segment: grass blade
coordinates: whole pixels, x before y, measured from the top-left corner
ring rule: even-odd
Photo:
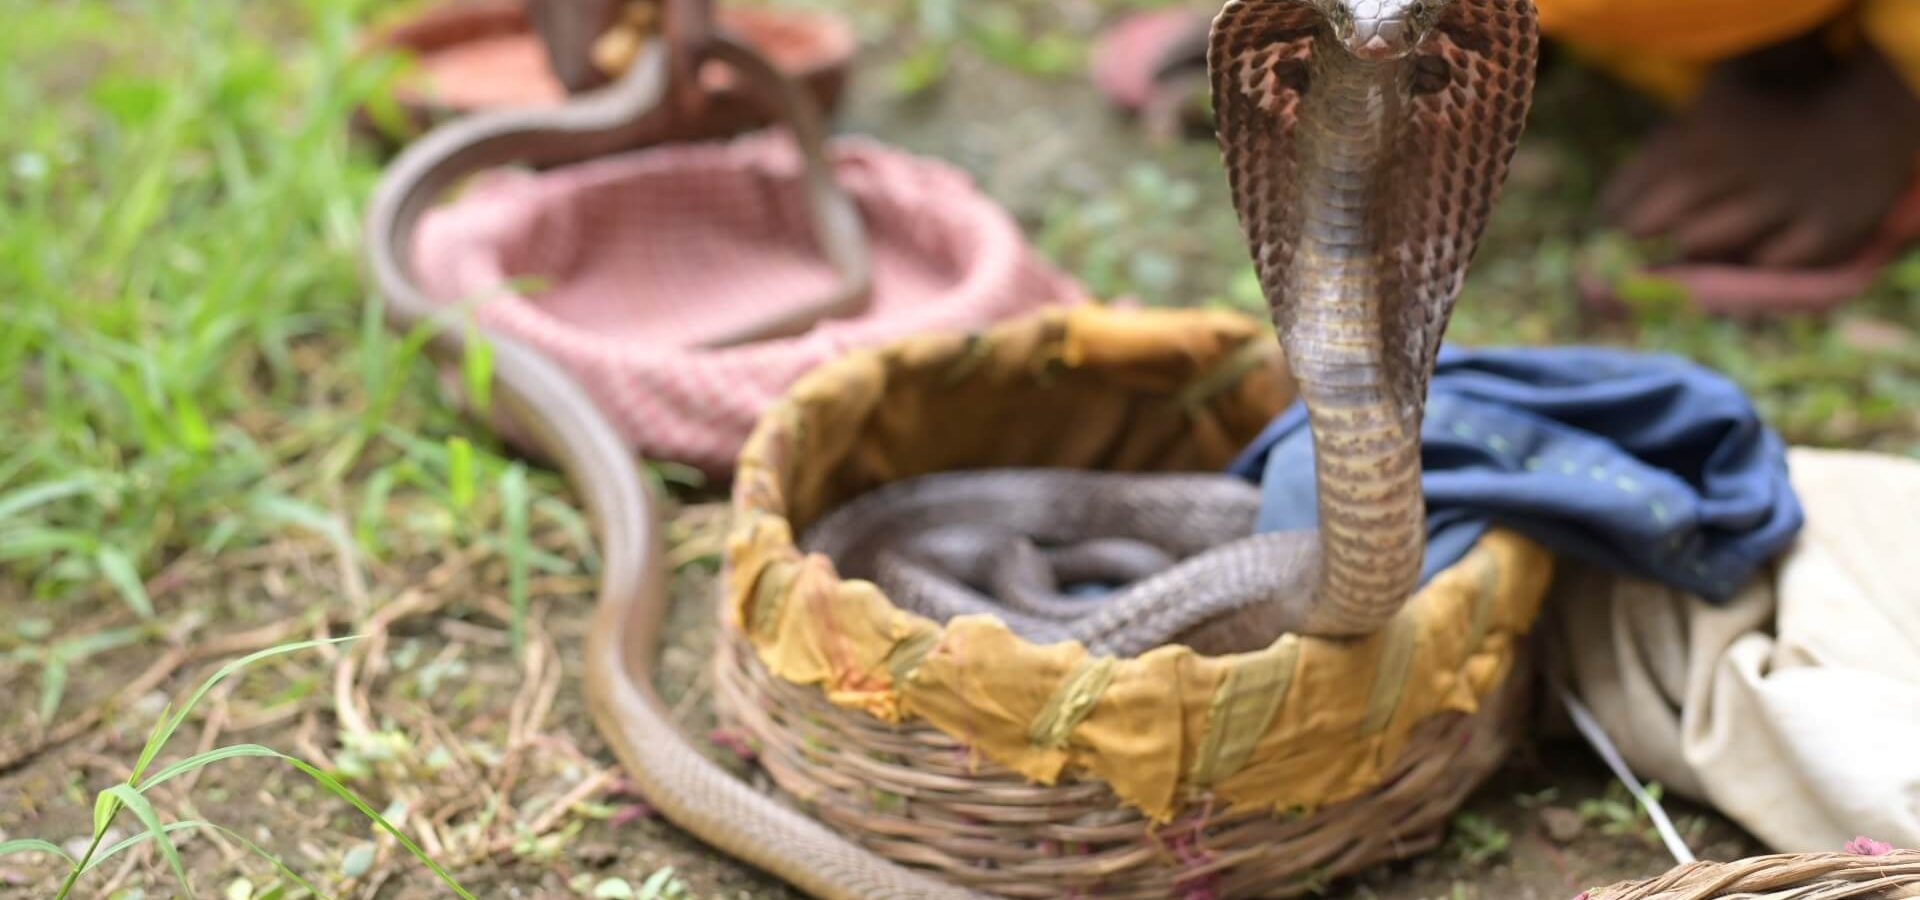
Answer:
[[[484,419],[490,414],[494,364],[492,344],[480,333],[470,319],[466,328],[466,337],[461,367],[467,402],[474,416]]]
[[[89,849],[88,854],[98,847],[98,842],[119,812],[119,802],[115,796],[104,791],[96,795],[94,804],[92,825],[94,844]]]
[[[130,608],[143,619],[153,619],[154,611],[150,597],[134,565],[124,552],[113,546],[101,546],[95,553],[95,562],[101,573],[113,586]]]
[[[400,830],[343,784],[318,768],[300,759],[283,754],[276,755],[306,774],[329,792],[349,803],[380,828],[393,837],[419,861],[426,866],[446,885],[464,900],[475,900],[472,894],[459,884],[446,870]]]
[[[164,716],[147,743],[128,780],[129,784],[140,785],[142,776],[160,750],[183,723],[192,710],[211,689],[235,673],[260,660],[316,647],[342,644],[357,640],[357,635],[340,638],[305,641],[273,647],[253,653],[224,665],[205,681],[182,707],[170,717]]]
[[[205,829],[218,832],[235,841],[274,867],[279,874],[295,883],[317,897],[328,896],[268,851],[233,830],[217,824],[200,820],[184,820],[167,824],[163,830],[165,834],[191,829]],[[152,832],[143,832],[122,840],[95,855],[81,871],[83,875],[124,851],[156,838]]]
[[[85,634],[59,641],[52,648],[50,656],[71,663],[81,662],[103,652],[134,644],[147,635],[142,628],[121,628]]]
[[[47,659],[42,667],[40,682],[38,713],[42,722],[51,722],[63,698],[68,676],[67,666],[64,660],[56,657]]]
[[[0,521],[4,521],[30,509],[65,498],[89,492],[98,485],[98,479],[91,477],[77,477],[55,481],[43,482],[18,489],[0,497]]]
[[[280,523],[303,527],[341,543],[350,539],[337,518],[316,506],[279,494],[264,493],[255,496],[251,505],[256,513]]]
[[[277,758],[281,756],[279,752],[257,744],[241,744],[216,749],[195,755],[167,766],[140,783],[139,790],[145,792],[167,781],[213,763],[236,758]]]
[[[360,546],[377,557],[384,552],[384,544],[381,539],[381,531],[387,514],[389,498],[394,486],[394,474],[391,468],[380,468],[368,480],[354,526],[354,536]]]
[[[204,413],[190,395],[182,391],[173,398],[173,408],[175,429],[184,445],[194,453],[205,453],[213,444],[213,435]]]
[[[18,854],[31,853],[42,853],[59,857],[71,865],[77,862],[73,857],[60,847],[47,841],[35,839],[18,839],[0,842],[0,858]]]
[[[476,496],[474,455],[472,444],[465,437],[448,438],[448,482],[451,505],[456,512],[463,512],[470,508]]]
[[[40,556],[52,556],[63,552],[84,554],[97,547],[93,534],[70,529],[27,527],[0,532],[0,561],[24,559]]]
[[[143,831],[122,839],[114,844],[92,855],[80,870],[80,874],[84,875],[121,853],[138,845],[156,839],[151,831]],[[195,820],[187,820],[166,824],[162,832],[168,834],[196,827],[205,827],[209,824]]]
[[[192,900],[193,892],[184,867],[177,850],[167,838],[166,829],[148,800],[130,784],[117,784],[105,790],[102,795],[111,797],[130,811],[146,826],[168,863],[188,900]]]
[[[515,462],[502,476],[500,486],[508,580],[508,597],[512,613],[510,628],[512,648],[517,657],[524,646],[525,622],[529,606],[528,575],[530,540],[528,518],[528,496],[526,471],[523,465]]]
[[[51,719],[61,703],[72,667],[100,653],[135,643],[143,637],[144,631],[134,628],[104,631],[59,641],[38,656],[42,661],[39,710],[43,721]]]

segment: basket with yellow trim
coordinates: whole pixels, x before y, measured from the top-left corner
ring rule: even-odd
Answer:
[[[961,617],[944,626],[896,607],[871,582],[839,579],[831,560],[797,550],[793,536],[836,505],[886,482],[945,470],[1043,466],[1138,471],[1219,471],[1294,395],[1275,341],[1258,321],[1227,312],[1053,309],[978,333],[918,337],[840,358],[804,378],[767,412],[740,456],[733,495],[717,697],[723,717],[751,737],[772,780],[810,812],[882,855],[978,890],[1014,897],[1269,897],[1310,890],[1327,879],[1433,847],[1454,807],[1500,763],[1518,726],[1524,700],[1525,640],[1551,576],[1548,552],[1511,532],[1491,531],[1466,557],[1430,581],[1382,633],[1350,641],[1286,636],[1262,651],[1214,659],[1174,645],[1127,660],[1092,656],[1077,643],[1034,645],[987,616]]]

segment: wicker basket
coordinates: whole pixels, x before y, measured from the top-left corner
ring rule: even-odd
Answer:
[[[1920,851],[1902,850],[1873,855],[1848,853],[1788,854],[1757,857],[1727,863],[1700,862],[1682,866],[1656,878],[1618,884],[1582,894],[1577,900],[1788,900],[1890,900],[1920,897]]]
[[[875,274],[863,309],[820,322],[802,334],[715,347],[714,338],[775,317],[833,290],[835,273],[815,244],[810,195],[789,137],[765,131],[726,142],[659,147],[535,173],[500,171],[422,219],[413,257],[427,291],[449,305],[478,297],[478,321],[529,344],[568,368],[642,455],[689,464],[719,476],[729,471],[761,412],[803,373],[845,349],[876,345],[921,331],[977,327],[1081,296],[1082,291],[1026,245],[1015,222],[952,166],[859,138],[838,139],[828,149],[835,176],[864,223]],[[537,292],[516,286],[528,278],[545,281]]]
[[[1052,465],[1132,471],[1218,469],[1293,396],[1272,338],[1256,321],[1220,312],[1126,312],[1086,307],[1044,312],[976,334],[924,337],[841,358],[804,378],[767,413],[743,452],[736,480],[717,697],[723,719],[749,736],[775,783],[812,813],[884,856],[1005,897],[1250,897],[1305,892],[1333,877],[1432,848],[1452,810],[1504,757],[1525,702],[1522,635],[1532,622],[1552,569],[1545,551],[1509,533],[1494,531],[1459,564],[1437,576],[1382,634],[1350,642],[1286,637],[1264,652],[1214,659],[1172,646],[1129,660],[1090,657],[1078,644],[1032,646],[987,617],[964,617],[942,626],[893,607],[870,582],[839,580],[828,560],[800,555],[790,536],[833,505],[885,481],[954,468]]]

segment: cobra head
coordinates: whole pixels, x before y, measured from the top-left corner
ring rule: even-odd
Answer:
[[[1412,53],[1425,39],[1439,17],[1440,12],[1453,0],[1315,0],[1340,43],[1355,57],[1370,60],[1400,59]]]

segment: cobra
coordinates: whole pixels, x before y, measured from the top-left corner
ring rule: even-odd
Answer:
[[[1034,640],[1078,639],[1097,652],[1128,655],[1174,641],[1214,654],[1258,649],[1287,631],[1339,637],[1372,633],[1393,616],[1417,587],[1426,539],[1419,434],[1428,383],[1451,312],[1521,132],[1530,100],[1537,38],[1532,7],[1520,0],[1234,0],[1215,20],[1208,49],[1216,122],[1233,198],[1286,360],[1308,412],[1315,450],[1318,529],[1247,536],[1251,489],[1206,476],[1152,476],[1033,472],[947,474],[899,485],[837,511],[809,533],[806,542],[928,615],[994,611]],[[1003,568],[986,579],[1030,596],[1053,589],[1026,555],[996,549],[1033,534],[1061,541],[1135,539],[1182,561],[1093,604],[1053,595],[1042,604],[990,600],[929,556],[1005,558],[1023,569]],[[916,534],[937,525],[945,552],[930,555]],[[1189,556],[1169,536],[1219,543]],[[1114,565],[1116,574],[1141,567],[1145,553]],[[1235,525],[1196,531],[1193,521]]]
[[[1309,410],[1318,456],[1320,532],[1251,538],[1223,549],[1218,564],[1277,588],[1271,596],[1309,596],[1308,623],[1328,633],[1364,633],[1392,614],[1415,584],[1423,542],[1417,438],[1424,391],[1445,324],[1521,128],[1530,94],[1535,46],[1534,12],[1527,0],[1236,0],[1224,7],[1213,28],[1209,62],[1229,183],[1282,344]],[[586,687],[596,717],[635,784],[666,817],[716,848],[820,898],[959,898],[977,895],[889,861],[736,780],[697,751],[650,685],[667,602],[655,512],[619,436],[565,372],[523,344],[492,334],[498,401],[566,471],[592,511],[603,548],[599,611],[588,648]],[[368,238],[371,272],[397,328],[431,327],[436,352],[458,359],[468,338],[466,322],[420,292],[407,262],[412,228],[432,195],[464,171],[515,159],[555,164],[621,147],[637,113],[661,106],[668,89],[667,59],[645,53],[623,80],[566,108],[505,112],[429,136],[396,161],[370,206]],[[755,63],[722,41],[717,54],[745,68]]]

